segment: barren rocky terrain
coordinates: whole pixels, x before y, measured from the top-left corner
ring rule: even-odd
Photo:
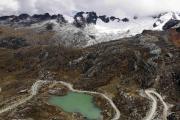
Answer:
[[[135,36],[102,43],[83,48],[79,47],[65,46],[62,44],[51,44],[50,36],[54,33],[51,31],[46,31],[39,35],[39,32],[32,30],[28,30],[24,28],[16,30],[15,28],[1,26],[0,29],[0,104],[0,110],[5,107],[19,100],[28,96],[32,85],[39,79],[52,81],[54,80],[67,82],[73,84],[75,89],[91,91],[96,91],[108,95],[114,102],[121,114],[119,120],[140,120],[145,118],[151,106],[150,105],[152,101],[146,97],[143,91],[150,88],[154,88],[159,93],[163,96],[164,101],[168,103],[169,111],[166,119],[171,120],[180,120],[180,47],[180,37],[178,32],[172,29],[165,31],[150,31],[146,30],[141,34]],[[69,89],[65,87],[67,86],[46,84],[42,86],[37,95],[30,100],[9,111],[0,114],[0,119],[3,120],[21,119],[34,120],[85,120],[79,113],[66,113],[61,109],[48,104],[47,100],[49,95],[58,93],[61,95],[65,95]],[[94,95],[94,101],[103,111],[104,120],[110,120],[115,114],[110,104],[104,99],[98,95]],[[160,100],[157,100],[158,104],[157,114],[155,115],[155,119],[162,119],[163,107]],[[51,91],[55,88],[63,88],[61,91],[53,93]]]

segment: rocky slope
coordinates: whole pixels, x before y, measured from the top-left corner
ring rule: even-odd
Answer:
[[[170,106],[170,113],[167,120],[176,120],[180,119],[180,107],[179,103],[180,99],[180,40],[178,14],[172,13],[165,13],[158,16],[149,17],[154,20],[144,19],[135,17],[132,19],[121,19],[116,17],[100,16],[93,12],[86,13],[82,12],[76,14],[71,22],[61,15],[51,15],[47,14],[41,15],[34,15],[32,16],[25,14],[18,16],[8,16],[0,17],[1,24],[0,29],[0,108],[16,100],[26,96],[32,84],[38,79],[52,80],[53,79],[65,81],[73,84],[74,88],[101,92],[111,96],[114,102],[120,111],[122,120],[140,120],[145,117],[149,108],[149,100],[141,95],[141,91],[148,88],[155,88],[161,95],[165,96],[164,99]],[[72,119],[78,120],[85,119],[76,114],[66,113],[62,110],[52,106],[47,103],[47,99],[50,95],[48,89],[48,85],[46,85],[35,98],[11,111],[0,114],[0,119],[4,120],[19,119],[32,119],[37,120],[61,119],[65,120]],[[107,116],[107,120],[113,115],[105,101],[100,98],[95,98],[95,101],[104,109],[103,114]],[[130,33],[134,28],[131,21],[137,21],[144,21],[142,24],[148,23],[147,28],[151,27],[159,31],[145,30],[147,27],[139,25],[144,29],[139,30],[135,30],[135,34]],[[112,29],[112,24],[116,25],[121,24],[132,27],[126,27],[131,30],[125,32],[122,36],[122,32],[116,29]],[[158,111],[155,119],[161,119],[162,106],[158,106]],[[98,25],[104,25],[100,27],[103,32],[98,31]],[[106,31],[110,29],[111,31],[115,30],[117,33]],[[90,44],[93,40],[96,45]],[[143,30],[141,34],[136,34]],[[124,30],[124,27],[119,28]],[[110,27],[103,26],[110,25]],[[125,38],[120,38],[125,36]]]
[[[174,120],[179,119],[179,98],[180,78],[179,80],[180,67],[179,65],[180,59],[179,39],[180,41],[179,33],[173,29],[165,31],[146,31],[133,37],[119,39],[117,40],[98,44],[84,48],[64,47],[63,45],[47,44],[35,44],[29,39],[13,38],[12,40],[1,38],[1,46],[0,54],[1,58],[0,63],[0,68],[1,92],[0,97],[1,107],[10,99],[14,100],[11,96],[16,95],[17,98],[24,95],[19,91],[29,88],[37,78],[46,79],[50,78],[42,71],[50,71],[50,73],[54,75],[54,79],[67,81],[75,85],[76,88],[81,89],[98,91],[102,91],[114,97],[113,100],[121,112],[121,118],[124,120],[139,120],[145,117],[146,113],[148,110],[148,100],[138,94],[140,89],[155,88],[161,94],[165,95],[165,101],[174,106],[171,109],[172,114],[167,118],[170,120]],[[14,118],[23,119],[32,118],[36,120],[36,118],[45,119],[52,116],[50,111],[55,111],[59,114],[54,107],[50,107],[46,102],[38,105],[38,108],[32,107],[39,101],[44,101],[44,97],[39,95],[38,100],[33,100],[28,102],[28,106],[24,105],[17,108],[7,113],[0,115],[0,118],[5,118],[9,119]],[[1,36],[5,35],[4,31],[4,27],[1,31]],[[44,114],[47,117],[38,116],[40,113]],[[61,111],[61,113],[66,119],[66,114]],[[20,111],[18,110],[28,107],[26,110]],[[43,72],[45,76],[40,76]],[[41,109],[42,106],[47,109]],[[29,111],[35,111],[31,114]],[[48,89],[44,89],[45,92]],[[159,117],[161,117],[159,113]]]

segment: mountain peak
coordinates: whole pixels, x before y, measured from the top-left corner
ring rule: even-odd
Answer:
[[[179,19],[180,21],[180,14],[176,12],[167,12],[159,14],[156,21],[153,25],[155,29],[167,30],[168,29],[174,26],[178,21]]]
[[[97,13],[93,11],[89,12],[85,12],[81,11],[82,12],[76,12],[74,16],[70,16],[59,14],[55,15],[50,15],[49,13],[29,15],[24,13],[18,16],[14,15],[8,16],[4,16],[0,17],[0,24],[4,25],[8,25],[16,27],[29,27],[34,28],[37,30],[52,30],[59,34],[61,33],[62,36],[69,36],[67,35],[62,35],[62,33],[67,34],[64,31],[71,33],[77,36],[77,34],[81,33],[86,38],[80,38],[83,39],[87,39],[87,45],[95,44],[101,42],[118,39],[120,38],[132,36],[142,33],[145,30],[167,30],[173,27],[177,28],[179,31],[178,27],[179,29],[180,18],[179,13],[175,12],[167,12],[152,16],[134,16],[131,18],[121,18],[114,16],[100,15]],[[62,38],[65,39],[67,38]]]

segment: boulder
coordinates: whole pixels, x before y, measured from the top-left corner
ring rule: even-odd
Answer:
[[[170,19],[168,22],[167,21],[163,27],[163,30],[167,30],[173,27],[179,23],[180,23],[180,20]]]

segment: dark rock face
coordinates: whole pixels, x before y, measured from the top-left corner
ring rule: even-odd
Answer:
[[[79,17],[83,17],[83,14],[86,13],[82,11],[77,13],[76,13],[75,17],[74,15],[75,18],[79,16]]]
[[[113,16],[112,17],[111,15],[110,20],[115,21],[113,20],[117,20],[117,22],[120,22],[120,19]]]
[[[122,21],[125,22],[129,22],[129,19],[127,18],[123,18]]]
[[[51,18],[52,17],[48,14],[50,13],[46,13],[43,15],[36,14],[32,16],[32,18],[38,20],[38,21],[47,20]]]
[[[96,24],[97,19],[98,17],[96,13],[94,12],[87,12],[88,16],[87,16],[86,20],[88,24]]]
[[[10,21],[13,22],[18,22],[22,20],[25,20],[30,17],[28,14],[22,14],[18,16],[14,16],[14,18]]]
[[[64,16],[60,14],[54,15],[50,15],[49,13],[41,14],[35,14],[31,16],[27,14],[23,13],[18,16],[13,15],[9,16],[4,16],[0,17],[0,22],[4,24],[13,25],[19,26],[17,25],[29,26],[35,23],[39,23],[48,20],[57,20],[57,22],[61,24],[69,22],[64,18]],[[96,14],[98,13],[91,11],[93,12],[83,12],[83,11],[75,14],[73,18],[74,20],[73,24],[77,27],[82,28],[89,24],[96,24],[98,19],[104,22],[105,23],[109,23],[110,21],[121,22],[119,21],[125,22],[129,22],[129,19],[127,18],[120,19],[120,18],[114,16],[98,15]]]
[[[108,23],[110,21],[109,17],[105,16],[107,15],[101,15],[103,16],[99,16],[99,17],[103,22]]]
[[[52,14],[51,19],[57,19],[57,15],[53,15]]]
[[[96,24],[97,20],[99,19],[105,23],[110,23],[108,22],[113,21],[117,20],[118,23],[119,21],[120,23],[121,19],[114,16],[111,16],[109,17],[105,15],[99,15],[99,16],[94,12],[78,12],[74,17],[74,25],[78,27],[83,27],[88,24]],[[129,19],[127,18],[123,18],[122,21],[125,22],[129,22]]]
[[[31,16],[27,14],[21,14],[20,16],[19,14],[19,19],[23,20],[28,18],[29,17]]]
[[[1,22],[2,20],[6,20],[10,18],[9,16],[4,16],[0,17]]]
[[[78,12],[74,17],[74,25],[78,27],[83,27],[87,24],[96,24],[96,22],[98,18],[97,14],[94,12],[85,12],[87,13],[83,12]],[[84,16],[85,14],[86,16],[87,17]]]
[[[86,20],[83,16],[84,12],[78,12],[74,17],[74,22],[73,22],[76,27],[85,27],[86,23]]]
[[[3,22],[3,24],[9,24],[11,25],[16,24],[21,25],[28,26],[34,23],[37,23],[48,20],[57,19],[57,22],[60,23],[65,23],[67,22],[63,16],[63,15],[60,14],[56,15],[52,15],[52,16],[48,13],[44,13],[46,14],[35,14],[32,16],[31,16],[27,14],[22,14],[18,16],[13,15],[9,16],[4,16],[0,17],[0,22]]]
[[[0,21],[2,21],[12,19],[16,17],[15,15],[10,15],[12,16],[4,16],[0,17]]]
[[[158,26],[155,22],[153,25],[154,28]]]
[[[173,27],[179,23],[180,23],[180,21],[178,20],[170,19],[172,20],[170,20],[163,26],[163,30],[167,30]]]
[[[56,20],[57,18],[57,22],[62,24],[63,23],[67,23],[67,22],[63,16],[64,15],[58,14]],[[51,18],[52,18],[52,17],[51,16]]]
[[[16,49],[27,46],[29,45],[25,42],[27,41],[21,38],[9,37],[7,38],[2,38],[0,41],[0,47],[12,49]]]

